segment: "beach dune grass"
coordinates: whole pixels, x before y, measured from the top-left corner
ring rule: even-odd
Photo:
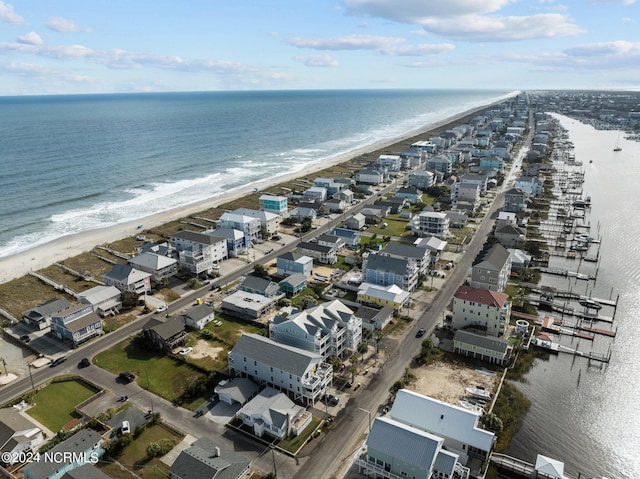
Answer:
[[[98,283],[86,280],[67,271],[59,266],[54,264],[37,272],[59,284],[61,284],[78,293],[85,291],[98,285]]]
[[[27,414],[31,416],[53,432],[56,433],[67,423],[73,419],[81,417],[75,411],[75,407],[83,401],[89,398],[99,391],[83,381],[71,379],[53,382],[38,391],[34,398],[35,406],[27,410]]]
[[[59,297],[64,297],[72,302],[72,297],[57,291],[52,287],[42,282],[34,276],[27,275],[7,282],[0,285],[0,307],[6,310],[17,319],[22,318],[22,313],[51,299]]]
[[[94,364],[113,373],[115,382],[117,376],[120,371],[129,371],[135,375],[137,384],[141,387],[169,401],[175,400],[184,393],[187,385],[204,377],[205,373],[186,363],[173,358],[160,351],[153,351],[137,347],[132,340],[128,339],[119,343],[108,349],[94,356]]]

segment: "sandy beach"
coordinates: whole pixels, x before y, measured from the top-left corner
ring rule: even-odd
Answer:
[[[25,275],[30,271],[36,271],[57,262],[91,250],[98,245],[108,243],[137,234],[143,230],[155,227],[226,203],[253,192],[256,187],[262,191],[281,183],[322,170],[334,165],[344,163],[361,155],[379,150],[447,125],[455,126],[458,120],[472,114],[486,110],[491,104],[468,110],[395,138],[374,143],[358,150],[354,150],[314,165],[304,170],[258,182],[230,192],[185,206],[120,224],[61,237],[53,241],[11,256],[0,258],[0,284]]]

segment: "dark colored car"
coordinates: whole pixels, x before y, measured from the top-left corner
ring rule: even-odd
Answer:
[[[52,361],[49,365],[49,367],[54,367],[66,361],[67,358],[64,356],[62,356]]]
[[[324,402],[329,405],[332,406],[337,406],[339,403],[339,398],[333,395],[325,395],[324,398]]]
[[[425,334],[425,330],[424,328],[420,328],[417,333],[416,336],[417,337],[421,337]]]
[[[90,366],[90,362],[88,358],[84,358],[78,363],[78,367],[80,368],[84,368]]]
[[[20,335],[20,340],[26,343],[30,342],[31,338],[27,335],[22,335],[21,337]]]
[[[124,382],[128,382],[126,383],[132,382],[135,378],[135,377],[132,373],[125,371],[119,373],[118,378],[119,379]]]

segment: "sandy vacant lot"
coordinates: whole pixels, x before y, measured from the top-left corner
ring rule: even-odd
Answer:
[[[412,372],[418,379],[407,388],[417,392],[434,398],[450,404],[458,405],[458,401],[465,395],[465,388],[471,386],[483,386],[493,393],[497,385],[497,377],[484,374],[475,370],[455,365],[444,363],[438,363],[427,366],[423,366],[412,370]]]
[[[193,350],[190,354],[191,357],[195,359],[201,359],[206,357],[210,357],[217,360],[217,356],[222,352],[223,352],[223,348],[219,347],[214,347],[209,344],[206,340],[198,340],[194,346],[193,345]]]

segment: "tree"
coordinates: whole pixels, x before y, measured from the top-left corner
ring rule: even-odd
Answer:
[[[351,374],[351,382],[352,384],[355,380],[355,375],[356,375],[358,370],[357,369],[355,366],[352,366],[349,370],[349,371]]]
[[[361,355],[361,361],[364,361],[364,352],[365,354],[368,350],[368,344],[364,342],[362,342],[358,344],[357,349],[358,353],[362,354]]]
[[[257,263],[254,265],[254,269],[253,274],[258,277],[263,278],[267,275],[267,271],[265,266],[262,264]]]
[[[487,413],[482,416],[481,420],[481,424],[482,424],[484,428],[495,433],[500,433],[503,429],[503,422],[496,414],[492,413]]]
[[[149,443],[146,450],[147,456],[151,458],[160,457],[168,453],[174,447],[175,443],[172,439],[165,438],[158,441]]]
[[[130,309],[138,305],[139,298],[139,294],[133,291],[123,291],[121,294],[122,307],[125,309]]]
[[[334,372],[337,371],[338,371],[342,368],[343,362],[339,357],[335,356],[333,356],[330,361],[332,365]]]

